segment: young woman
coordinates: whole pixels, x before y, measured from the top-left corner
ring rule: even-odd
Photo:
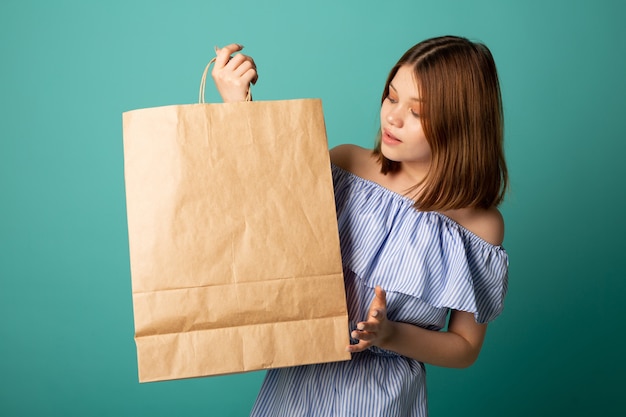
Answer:
[[[424,363],[459,368],[470,366],[480,354],[488,323],[501,313],[507,287],[508,257],[502,246],[505,225],[497,207],[503,199],[508,180],[503,150],[503,119],[499,83],[493,57],[486,46],[458,37],[447,36],[426,40],[409,49],[391,70],[383,91],[380,115],[380,134],[373,151],[353,145],[342,145],[330,150],[351,332],[351,361],[269,370],[251,415],[255,416],[427,416],[427,406]],[[217,58],[212,74],[224,102],[243,100],[257,74],[253,59],[237,52],[243,48],[235,44],[216,50]]]

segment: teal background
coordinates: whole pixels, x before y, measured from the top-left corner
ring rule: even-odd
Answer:
[[[137,383],[124,194],[121,113],[130,109],[196,102],[201,72],[213,53],[213,45],[241,42],[257,62],[260,79],[254,90],[255,99],[319,97],[323,100],[330,146],[351,142],[370,147],[378,126],[378,101],[387,71],[407,48],[427,37],[453,33],[488,43],[499,66],[506,116],[506,148],[511,174],[511,192],[502,209],[508,225],[505,245],[511,257],[510,288],[504,313],[491,325],[481,357],[473,367],[462,371],[429,367],[430,408],[432,416],[617,416],[625,409],[623,300],[626,293],[624,256],[626,229],[625,146],[626,74],[626,2],[614,0],[436,1],[318,0],[314,2],[280,1],[68,1],[2,0],[0,8],[0,416],[246,416],[263,377],[263,372],[145,384]],[[219,100],[212,84],[208,84],[207,101]]]

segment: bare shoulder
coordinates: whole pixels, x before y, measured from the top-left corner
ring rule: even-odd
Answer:
[[[332,148],[330,151],[330,159],[333,164],[347,171],[354,173],[358,175],[360,170],[374,160],[372,156],[372,151],[353,144],[345,144]]]
[[[502,215],[496,207],[486,209],[463,209],[442,213],[449,217],[482,239],[491,244],[498,246],[502,244],[504,239],[504,220]]]

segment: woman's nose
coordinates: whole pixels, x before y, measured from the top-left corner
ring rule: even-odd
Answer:
[[[399,127],[401,127],[402,123],[402,119],[399,114],[398,114],[396,109],[392,109],[387,115],[387,121],[394,126]]]

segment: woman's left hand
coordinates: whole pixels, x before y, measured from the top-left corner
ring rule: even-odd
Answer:
[[[348,351],[353,353],[362,351],[372,346],[378,346],[384,343],[391,335],[393,330],[392,322],[387,319],[386,292],[378,285],[375,290],[375,296],[370,306],[367,321],[359,322],[356,329],[351,333],[351,337],[360,341],[356,344],[347,346]]]

